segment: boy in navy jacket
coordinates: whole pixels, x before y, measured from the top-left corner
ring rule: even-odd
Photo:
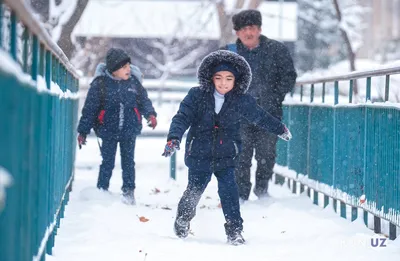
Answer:
[[[95,78],[91,84],[82,111],[82,115],[78,127],[78,142],[80,147],[86,143],[86,137],[92,128],[95,130],[97,136],[102,139],[101,153],[102,158],[97,185],[99,189],[107,191],[114,166],[117,147],[118,142],[120,146],[123,184],[122,188],[123,198],[123,202],[131,205],[135,204],[134,190],[135,188],[135,170],[134,155],[136,136],[141,133],[142,125],[142,114],[148,121],[148,125],[154,129],[157,126],[156,113],[148,96],[146,91],[141,84],[140,79],[133,75],[130,57],[122,49],[111,48],[108,52],[106,58],[106,64],[98,64]]]
[[[198,70],[199,87],[192,88],[182,102],[177,114],[173,117],[163,155],[170,156],[178,149],[183,135],[188,128],[190,128],[185,145],[185,163],[189,170],[188,185],[178,205],[177,215],[174,226],[174,230],[177,236],[183,238],[187,237],[190,229],[190,222],[195,215],[197,205],[210,180],[213,172],[218,181],[218,191],[221,201],[222,209],[226,220],[225,229],[229,243],[235,245],[242,244],[246,241],[242,238],[243,222],[240,212],[238,189],[235,179],[235,159],[241,151],[241,141],[239,131],[241,122],[245,121],[253,123],[285,140],[289,140],[291,136],[290,132],[282,122],[259,107],[253,97],[246,93],[251,81],[251,71],[250,67],[243,57],[230,51],[221,50],[212,53],[204,58]]]

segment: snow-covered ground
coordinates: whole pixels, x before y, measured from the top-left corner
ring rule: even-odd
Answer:
[[[197,214],[192,223],[193,234],[184,240],[175,237],[172,228],[178,201],[185,188],[187,179],[187,170],[183,163],[183,152],[179,152],[177,158],[177,181],[169,179],[169,160],[161,157],[165,138],[139,138],[136,146],[137,206],[127,206],[120,202],[121,170],[118,156],[111,184],[111,195],[99,192],[95,187],[100,159],[96,139],[89,139],[87,146],[77,152],[76,173],[74,188],[57,236],[53,256],[48,256],[47,260],[55,261],[106,260],[157,260],[190,261],[201,260],[257,260],[261,261],[270,260],[278,261],[293,260],[356,260],[398,260],[400,253],[400,240],[386,242],[387,247],[377,248],[370,247],[371,239],[379,237],[363,225],[361,219],[353,223],[340,217],[329,208],[323,209],[312,204],[310,200],[304,195],[297,196],[290,193],[286,186],[282,187],[273,185],[269,188],[273,198],[265,201],[258,201],[252,194],[251,201],[243,205],[241,209],[244,220],[244,234],[247,244],[242,246],[227,245],[223,225],[224,221],[222,211],[219,207],[216,179],[212,180],[199,205]],[[141,222],[140,217],[146,218],[147,222]]]

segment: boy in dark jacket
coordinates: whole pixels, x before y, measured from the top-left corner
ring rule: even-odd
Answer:
[[[135,168],[134,155],[136,136],[141,133],[142,125],[142,114],[148,121],[148,125],[154,129],[157,126],[156,113],[148,96],[139,79],[132,74],[131,69],[131,60],[124,50],[112,48],[108,52],[106,58],[106,64],[99,64],[96,70],[96,75],[90,86],[84,106],[82,110],[82,115],[78,127],[78,143],[80,147],[86,143],[86,137],[93,128],[98,136],[102,141],[101,152],[102,158],[97,185],[97,188],[107,191],[114,167],[117,146],[118,142],[120,146],[123,183],[122,189],[123,199],[123,203],[134,205],[135,203],[134,191],[135,187]]]
[[[170,156],[178,149],[184,132],[190,127],[187,137],[185,148],[185,163],[189,169],[188,185],[178,205],[177,215],[174,226],[175,233],[179,237],[184,238],[188,236],[191,220],[195,215],[197,205],[214,172],[218,182],[218,191],[221,201],[222,209],[226,220],[225,229],[229,243],[236,245],[245,243],[241,234],[243,229],[239,201],[238,189],[235,179],[235,158],[241,150],[241,142],[239,128],[242,121],[248,121],[258,125],[267,132],[271,132],[285,140],[289,140],[291,135],[288,129],[276,118],[270,115],[257,105],[253,97],[245,93],[251,81],[251,71],[250,67],[243,57],[230,51],[221,50],[212,53],[204,58],[198,70],[199,87],[192,88],[182,102],[177,114],[173,117],[163,155]]]

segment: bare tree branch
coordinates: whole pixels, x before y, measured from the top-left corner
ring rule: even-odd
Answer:
[[[356,56],[354,51],[353,50],[349,36],[346,30],[344,30],[340,25],[339,27],[340,32],[341,30],[341,34],[346,45],[348,58],[349,60],[350,65],[350,69],[351,71],[355,71],[356,70],[355,61]],[[336,12],[336,16],[339,23],[339,26],[342,21],[343,21],[342,14],[338,1],[339,0],[332,0]],[[354,85],[353,88],[354,94],[358,95],[358,90],[357,81],[354,81]]]
[[[70,59],[75,49],[75,48],[72,42],[71,36],[72,32],[74,29],[85,9],[89,1],[90,0],[78,0],[76,7],[73,14],[66,24],[62,26],[62,31],[59,39],[57,43],[64,52],[66,56]]]

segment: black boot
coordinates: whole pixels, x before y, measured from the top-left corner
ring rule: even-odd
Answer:
[[[228,243],[234,245],[241,245],[245,243],[245,241],[241,233],[242,233],[242,226],[240,225],[235,225],[231,223],[225,223],[225,229]]]
[[[245,241],[243,237],[240,232],[236,232],[234,233],[233,233],[227,236],[228,242],[229,244],[234,245],[241,245],[245,243]]]
[[[135,201],[134,191],[132,190],[126,190],[128,191],[123,191],[122,197],[122,201],[124,204],[131,205],[136,205],[136,199]]]
[[[185,238],[188,236],[190,229],[190,222],[186,221],[181,218],[177,217],[174,224],[174,231],[176,235],[180,238]]]

